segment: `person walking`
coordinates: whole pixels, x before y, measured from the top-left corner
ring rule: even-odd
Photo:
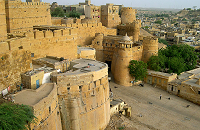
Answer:
[[[162,97],[162,96],[160,93],[160,101]]]

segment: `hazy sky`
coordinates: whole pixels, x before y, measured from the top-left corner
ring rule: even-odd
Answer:
[[[200,0],[91,0],[91,3],[95,5],[105,5],[107,3],[122,4],[126,7],[135,7],[152,8],[173,8],[178,9],[189,8],[193,8],[193,6],[197,6],[197,10],[198,9],[200,8]],[[79,2],[83,2],[86,0],[43,0],[43,2],[46,2],[51,4],[52,2],[56,2],[60,5],[69,5],[78,4]]]

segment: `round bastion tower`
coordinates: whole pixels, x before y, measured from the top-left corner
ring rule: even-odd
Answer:
[[[152,55],[157,55],[158,51],[158,38],[153,37],[149,36],[148,37],[144,37],[143,40],[143,47],[142,62],[143,60],[146,64],[147,62]]]
[[[123,36],[119,43],[119,47],[116,48],[113,55],[113,58],[111,66],[111,70],[114,77],[114,81],[118,84],[125,86],[132,86],[133,77],[129,74],[129,70],[128,65],[129,67],[129,62],[132,60],[141,60],[142,56],[142,48],[143,48],[141,44],[140,45],[136,45],[138,44],[132,42],[130,38],[126,35],[127,36]]]
[[[139,40],[140,30],[141,21],[140,20],[137,20],[133,21],[132,25],[133,35],[132,33],[133,39],[133,41],[138,41]]]
[[[132,9],[131,7],[122,7],[121,12],[121,18],[122,24],[132,23],[132,22],[136,20],[136,15],[135,14],[137,13],[136,9]]]

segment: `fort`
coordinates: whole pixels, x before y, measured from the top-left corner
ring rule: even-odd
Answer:
[[[14,99],[15,103],[30,105],[33,108],[35,116],[39,119],[36,124],[30,124],[30,128],[35,130],[52,129],[52,130],[69,129],[75,130],[82,129],[90,129],[95,130],[104,129],[110,120],[110,100],[109,93],[108,70],[113,73],[115,82],[121,85],[128,86],[132,86],[133,77],[129,76],[128,65],[130,60],[140,60],[147,62],[151,55],[156,55],[158,51],[158,39],[150,35],[147,37],[141,33],[141,21],[136,19],[135,14],[137,11],[129,7],[122,7],[118,5],[108,4],[99,7],[91,5],[86,5],[88,14],[79,19],[51,18],[50,11],[50,7],[48,3],[38,2],[22,2],[19,0],[5,0],[7,1],[0,0],[2,9],[0,12],[1,17],[0,26],[2,30],[0,33],[0,66],[0,88],[1,96],[5,96],[9,93],[14,94]],[[27,102],[26,98],[30,98],[30,102]],[[120,10],[122,11],[121,18],[119,14]]]

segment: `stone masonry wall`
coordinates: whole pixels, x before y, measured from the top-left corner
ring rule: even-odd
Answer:
[[[11,88],[11,90],[16,90],[16,85],[21,83],[21,78],[20,73],[26,72],[27,71],[31,69],[32,69],[31,53],[30,51],[20,50],[12,50],[14,51],[9,51],[6,53],[0,53],[0,67],[0,91],[1,91],[6,88],[10,86]]]
[[[8,37],[7,36],[6,33],[7,35],[6,26],[6,22],[5,7],[5,0],[0,0],[0,29],[1,27],[0,36],[0,41],[4,40]]]
[[[61,110],[63,129],[68,129],[72,130],[83,129],[83,130],[88,129],[95,130],[104,129],[109,121],[110,117],[110,101],[109,97],[108,72],[108,68],[106,67],[98,71],[93,72],[76,74],[70,75],[57,76],[58,93],[59,101],[59,105],[61,106]]]
[[[32,59],[40,58],[45,57],[48,55],[58,57],[63,57],[70,60],[78,58],[77,57],[76,32],[76,29],[68,29],[64,30],[58,30],[54,32],[48,31],[40,31],[30,32],[25,35],[28,37],[20,38],[15,38],[6,40],[6,42],[1,42],[0,45],[1,48],[0,53],[0,58],[1,56],[0,63],[1,67],[0,84],[0,91],[1,91],[11,85],[13,90],[16,90],[16,83],[21,83],[18,81],[21,81],[20,73],[24,73],[32,68]]]
[[[36,25],[51,25],[50,4],[49,6],[49,3],[37,2],[27,2],[15,1],[7,0],[5,6],[6,14],[7,32],[10,33],[25,31],[31,31],[33,26]]]

